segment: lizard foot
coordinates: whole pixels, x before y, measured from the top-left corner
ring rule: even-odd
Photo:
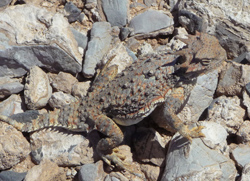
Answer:
[[[134,172],[132,168],[131,170],[131,164],[124,162],[124,161],[126,158],[126,156],[117,152],[120,150],[117,148],[115,148],[113,149],[111,154],[103,155],[105,154],[100,154],[102,158],[105,162],[106,163],[112,168],[114,168],[114,165],[115,165],[118,169],[125,170],[134,175],[139,177],[143,178],[142,175]],[[113,166],[112,163],[114,164]]]
[[[180,131],[179,129],[180,134],[185,137],[192,143],[192,138],[205,137],[205,135],[200,131],[204,128],[206,127],[202,126],[198,126],[191,129],[190,130],[186,124],[185,127],[184,125]]]

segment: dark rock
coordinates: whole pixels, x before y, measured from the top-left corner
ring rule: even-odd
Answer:
[[[27,173],[26,172],[20,173],[15,172],[11,171],[3,171],[1,172],[0,173],[0,181],[23,181]]]
[[[206,27],[204,25],[202,18],[201,18],[194,14],[188,11],[184,10],[180,10],[178,16],[179,16],[178,19],[179,23],[187,29],[191,34],[195,34],[196,31],[203,32],[205,32]]]
[[[0,3],[0,7],[3,7],[8,5],[12,0],[1,0]]]
[[[69,15],[66,17],[68,18],[68,22],[71,23],[75,22],[75,21],[79,20],[81,12],[81,10],[76,7],[72,2],[67,2],[65,5],[65,9],[67,13],[68,11]]]
[[[121,28],[120,33],[120,37],[122,41],[126,39],[129,35],[131,33],[131,29],[127,27],[123,27],[125,28]]]
[[[245,52],[243,53],[234,59],[232,61],[243,64],[250,64],[250,52]]]

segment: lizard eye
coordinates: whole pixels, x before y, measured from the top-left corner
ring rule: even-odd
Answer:
[[[209,59],[203,59],[201,62],[202,65],[206,66],[210,64],[211,60]]]

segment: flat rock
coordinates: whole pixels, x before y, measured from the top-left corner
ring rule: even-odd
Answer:
[[[115,26],[122,27],[126,25],[127,24],[128,14],[127,16],[128,10],[129,1],[127,0],[119,1],[121,0],[115,0],[111,1],[107,0],[102,0],[102,6],[103,10],[108,22],[112,25],[110,26]]]
[[[201,180],[234,180],[237,172],[234,163],[230,158],[225,156],[219,152],[211,149],[206,146],[199,138],[193,140],[191,145],[186,139],[181,137],[176,134],[173,138],[170,144],[166,160],[166,166],[161,180],[163,181],[183,179],[181,180],[195,180],[198,178]]]
[[[10,168],[23,160],[27,157],[30,152],[30,146],[28,142],[24,137],[21,132],[17,131],[14,127],[8,124],[1,121],[0,122],[0,145],[1,149],[0,158],[0,170],[5,170]]]
[[[20,80],[18,79],[12,79],[8,77],[0,77],[0,99],[7,98],[5,97],[12,95],[10,94],[15,94],[20,92],[24,89],[24,85],[20,83]]]
[[[216,91],[217,95],[224,95],[231,96],[238,95],[240,96],[242,92],[242,89],[250,82],[250,78],[249,74],[250,70],[250,66],[249,65],[245,65],[233,62],[230,62],[223,68],[221,73],[220,76],[217,90]]]
[[[81,166],[78,176],[79,181],[87,181],[100,180],[104,180],[104,179],[106,175],[106,174],[103,169],[103,162],[101,161],[97,161],[99,162],[88,164],[84,164],[86,165]]]
[[[241,143],[248,144],[250,145],[250,122],[249,120],[245,120],[240,127],[237,133],[236,132],[237,136],[237,140]]]
[[[23,102],[20,96],[18,95],[12,94],[14,95],[12,95],[8,98],[5,100],[1,102],[0,103],[0,114],[6,116],[10,116],[14,114],[21,113],[25,110],[22,109],[23,105]]]
[[[240,180],[243,181],[249,181],[250,179],[250,163],[249,163],[245,165],[242,171],[242,174]]]
[[[40,163],[44,159],[49,159],[55,163],[60,166],[76,166],[89,163],[93,163],[93,149],[89,145],[89,141],[84,137],[80,134],[73,134],[70,132],[63,129],[55,129],[51,130],[46,129],[33,133],[30,137],[32,142],[31,147],[32,152],[31,152],[33,160],[37,163]]]
[[[23,181],[27,173],[26,172],[22,173],[20,173],[12,171],[2,171],[0,174],[0,180],[3,181]]]
[[[233,158],[236,162],[237,166],[240,166],[238,167],[243,168],[246,164],[250,163],[250,146],[248,145],[241,144],[238,146],[233,150],[232,149],[232,154]]]
[[[72,90],[72,95],[77,97],[80,98],[84,98],[82,97],[86,96],[87,93],[90,86],[91,81],[87,81],[85,82],[78,82],[73,85]]]
[[[68,94],[71,94],[72,88],[75,83],[78,82],[76,78],[70,74],[68,73],[62,72],[58,72],[60,73],[56,76],[52,78],[52,87],[57,91],[61,91]]]
[[[36,66],[35,66],[31,68],[29,74],[26,78],[25,91],[24,90],[25,99],[25,103],[26,103],[28,108],[31,109],[36,109],[44,107],[48,102],[48,101],[52,94],[52,88],[50,85],[49,79],[47,75],[43,70]]]
[[[77,99],[71,95],[70,94],[66,94],[62,92],[54,92],[50,98],[48,104],[49,102],[49,105],[53,108],[61,108],[66,105],[68,105],[72,103],[77,101]]]
[[[149,10],[147,11],[142,13],[136,16],[130,21],[129,26],[129,27],[134,29],[133,34],[142,34],[146,35],[157,31],[159,30],[169,28],[167,27],[173,26],[173,19],[168,16],[164,14],[159,11],[153,10]],[[165,30],[166,35],[167,33],[167,31]],[[161,34],[160,33],[156,33],[159,34]],[[162,33],[164,32],[160,32]]]
[[[25,74],[31,67],[35,65],[46,68],[48,71],[57,72],[61,71],[70,72],[75,74],[81,71],[82,56],[78,51],[77,43],[70,29],[67,21],[62,14],[49,12],[44,8],[38,7],[36,6],[23,4],[23,5],[14,6],[6,8],[5,10],[0,12],[0,29],[3,29],[0,32],[0,56],[1,60],[0,67],[0,76],[6,76],[19,77]]]
[[[91,77],[94,75],[96,66],[100,61],[106,53],[107,53],[111,46],[111,42],[112,38],[111,33],[111,25],[107,22],[98,22],[94,23],[92,28],[91,31],[91,38],[88,44],[88,47],[86,52],[85,57],[83,68],[83,73],[85,77]]]
[[[40,164],[33,167],[29,170],[25,178],[25,181],[33,181],[35,180],[50,181],[54,180],[59,181],[65,181],[66,179],[66,174],[64,173],[64,169],[57,166],[57,164],[52,162],[49,160],[43,160]]]
[[[211,103],[211,104],[208,109],[208,116],[207,121],[210,121],[215,122],[220,124],[226,129],[228,133],[233,134],[235,134],[238,130],[242,124],[245,118],[245,109],[241,108],[242,102],[237,96],[231,97],[222,96],[217,98]]]

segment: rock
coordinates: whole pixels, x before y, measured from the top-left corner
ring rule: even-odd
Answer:
[[[74,102],[77,102],[77,99],[72,96],[68,94],[66,94],[62,92],[54,92],[50,98],[49,101],[49,105],[53,108],[57,108],[59,109],[66,105],[68,105]]]
[[[78,82],[73,85],[72,90],[72,95],[77,97],[80,98],[84,98],[82,97],[86,96],[87,93],[90,86],[91,81],[87,81],[85,82]]]
[[[233,161],[219,152],[215,150],[210,149],[206,146],[204,144],[199,138],[193,140],[191,144],[190,144],[183,138],[176,134],[173,138],[170,144],[166,160],[166,166],[161,180],[167,181],[170,180],[180,180],[178,179],[187,180],[197,180],[198,177],[200,181],[201,180],[235,180],[237,172]]]
[[[198,16],[204,20],[204,24],[207,24],[207,28],[206,32],[216,35],[220,42],[223,47],[226,51],[230,59],[236,57],[242,53],[249,50],[249,42],[248,37],[250,37],[249,27],[250,19],[248,15],[250,9],[248,5],[246,5],[248,1],[237,0],[233,2],[235,3],[230,3],[226,0],[219,1],[213,0],[208,2],[206,1],[191,0],[187,2],[185,1],[178,2],[180,1],[175,1],[171,3],[171,7],[178,9],[178,11],[182,10],[186,10],[195,15]]]
[[[145,5],[149,7],[154,5],[155,3],[156,5],[156,0],[145,0],[143,1]]]
[[[68,14],[67,19],[68,17],[68,22],[71,23],[75,22],[75,21],[79,20],[81,12],[81,10],[76,7],[78,6],[76,6],[71,2],[67,2],[64,7],[65,10]]]
[[[159,178],[160,172],[160,167],[154,166],[147,164],[142,164],[141,167],[143,173],[145,173],[145,176],[148,181],[155,181],[161,179]]]
[[[245,52],[243,53],[237,57],[232,60],[234,62],[240,63],[243,64],[248,64],[249,66],[250,62],[250,52]]]
[[[205,145],[214,150],[217,150],[225,155],[229,155],[229,149],[227,143],[227,138],[228,134],[225,128],[219,124],[214,122],[201,121],[203,122],[199,122],[201,126],[204,126],[203,130],[202,128],[202,133],[206,136],[202,138],[202,139]]]
[[[200,117],[204,110],[210,105],[213,100],[213,97],[217,86],[218,80],[218,72],[217,70],[201,76],[197,77],[197,82],[190,94],[187,104],[185,105],[183,109],[178,115],[182,120],[185,120],[185,122],[193,123],[197,121]],[[202,95],[204,96],[199,96]]]
[[[13,115],[14,114],[21,113],[25,110],[22,109],[23,105],[23,101],[22,101],[20,96],[18,95],[12,94],[14,95],[12,95],[7,99],[1,102],[0,103],[0,115],[9,116]]]
[[[91,31],[91,38],[88,44],[88,48],[86,52],[85,57],[83,68],[83,72],[84,76],[89,78],[93,76],[94,75],[96,66],[100,61],[103,57],[108,51],[110,49],[112,37],[111,34],[111,27],[109,23],[105,22],[97,22],[95,23],[94,23],[92,28]]]
[[[250,82],[246,84],[245,88],[248,94],[250,94]]]
[[[52,94],[52,89],[49,82],[49,79],[46,73],[42,71],[43,70],[36,66],[35,66],[31,68],[29,74],[26,79],[25,89],[24,93],[25,97],[25,103],[26,103],[28,108],[31,109],[38,109],[44,107],[48,102],[48,101]]]
[[[1,150],[0,157],[0,170],[5,170],[10,168],[23,160],[27,157],[30,152],[30,146],[28,142],[24,137],[21,132],[17,131],[14,127],[8,124],[1,121],[0,122],[0,146]]]
[[[31,152],[33,160],[37,163],[40,163],[44,159],[48,159],[54,162],[60,166],[76,166],[89,163],[93,163],[93,149],[89,145],[89,141],[84,137],[80,134],[73,134],[72,132],[62,129],[55,129],[51,130],[45,129],[34,133],[30,136],[31,142],[31,148],[32,152]]]
[[[146,56],[145,55],[153,53],[154,51],[151,45],[151,44],[144,42],[138,50],[138,55],[142,56]]]
[[[147,162],[153,163],[153,164],[158,166],[162,166],[163,162],[165,159],[165,154],[166,150],[165,149],[165,145],[160,134],[153,129],[143,128],[139,128],[135,134],[133,144],[134,142],[135,151],[137,156],[139,160],[145,163],[149,163]]]
[[[82,33],[72,28],[71,29],[71,30],[78,44],[78,47],[80,47],[84,50],[86,49],[88,40],[87,36],[86,36]]]
[[[233,63],[227,63],[227,65],[223,68],[221,73],[220,76],[217,90],[216,91],[217,95],[226,95],[228,96],[241,95],[242,89],[243,88],[247,85],[246,84],[250,82],[250,78],[249,74],[250,70],[250,66],[246,65],[244,65],[232,62]]]
[[[82,55],[78,52],[77,43],[70,29],[67,20],[59,13],[52,13],[43,8],[25,4],[16,6],[9,7],[0,12],[0,34],[0,56],[1,60],[0,67],[0,77],[2,76],[21,77],[32,67],[36,65],[45,68],[50,71],[55,72],[63,71],[75,74],[81,71]]]
[[[52,162],[49,160],[43,160],[40,164],[35,166],[29,170],[26,176],[24,181],[32,181],[37,180],[50,181],[54,180],[61,181],[65,181],[66,179],[66,175],[63,168],[58,167],[56,163]]]
[[[8,5],[9,5],[12,0],[1,0],[0,3],[0,8],[4,7]]]
[[[188,30],[191,34],[195,34],[196,31],[203,32],[205,32],[206,28],[206,25],[204,25],[203,19],[188,11],[184,10],[180,10],[178,13],[178,20],[180,24]]]
[[[78,176],[79,181],[87,181],[100,180],[104,180],[104,179],[106,175],[106,174],[103,169],[103,163],[102,161],[98,161],[98,162],[90,164],[86,164],[80,167],[82,168],[80,170]]]
[[[24,89],[24,85],[20,83],[21,82],[17,79],[11,79],[8,77],[0,77],[0,99],[7,98],[5,97],[12,95],[10,94],[15,94],[20,92]]]
[[[210,121],[218,123],[224,127],[227,131],[227,132],[231,134],[235,134],[238,130],[243,122],[245,117],[245,110],[241,107],[242,103],[242,102],[237,96],[231,97],[221,96],[213,101],[209,107],[208,110],[208,116],[207,121]]]
[[[131,38],[128,38],[126,43],[128,44],[126,46],[131,50],[135,52],[137,52],[137,48],[138,49],[140,45],[139,41],[138,41],[133,37],[129,37]]]
[[[242,171],[242,174],[240,180],[242,181],[246,181],[250,180],[250,163],[249,163],[245,165]]]
[[[122,41],[126,39],[130,34],[132,32],[131,28],[126,27],[122,27],[121,29],[120,36]]]
[[[107,0],[102,0],[102,6],[103,10],[108,22],[112,25],[110,26],[115,26],[122,27],[126,25],[128,17],[127,12],[128,14],[128,5],[129,1],[127,0],[119,1],[121,0],[115,0],[111,1]]]
[[[171,28],[173,25],[173,19],[166,15],[158,11],[153,10],[149,10],[147,11],[142,13],[136,16],[130,21],[129,26],[129,27],[134,29],[134,30],[132,35],[145,35],[142,37],[150,37],[155,36],[160,34],[165,35],[172,33],[173,29]],[[166,29],[167,27],[168,29],[168,30]]]
[[[75,77],[68,73],[63,72],[59,72],[59,74],[58,75],[54,77],[50,77],[52,80],[52,87],[57,91],[61,91],[68,94],[71,94],[72,88],[74,84],[78,81]]]
[[[250,145],[250,122],[249,120],[245,120],[240,127],[237,133],[237,140],[241,143],[247,144]]]
[[[4,171],[0,172],[0,180],[3,181],[23,181],[27,173],[19,173],[11,171]]]
[[[245,89],[242,94],[243,94],[243,104],[247,109],[247,113],[249,119],[250,117],[250,98],[249,93],[246,92],[248,92],[246,87],[246,91]]]
[[[246,164],[250,163],[250,153],[249,155],[250,150],[250,146],[249,145],[245,145],[241,144],[239,145],[233,150],[232,149],[232,154],[233,158],[235,161],[237,165],[238,166],[242,169]]]

